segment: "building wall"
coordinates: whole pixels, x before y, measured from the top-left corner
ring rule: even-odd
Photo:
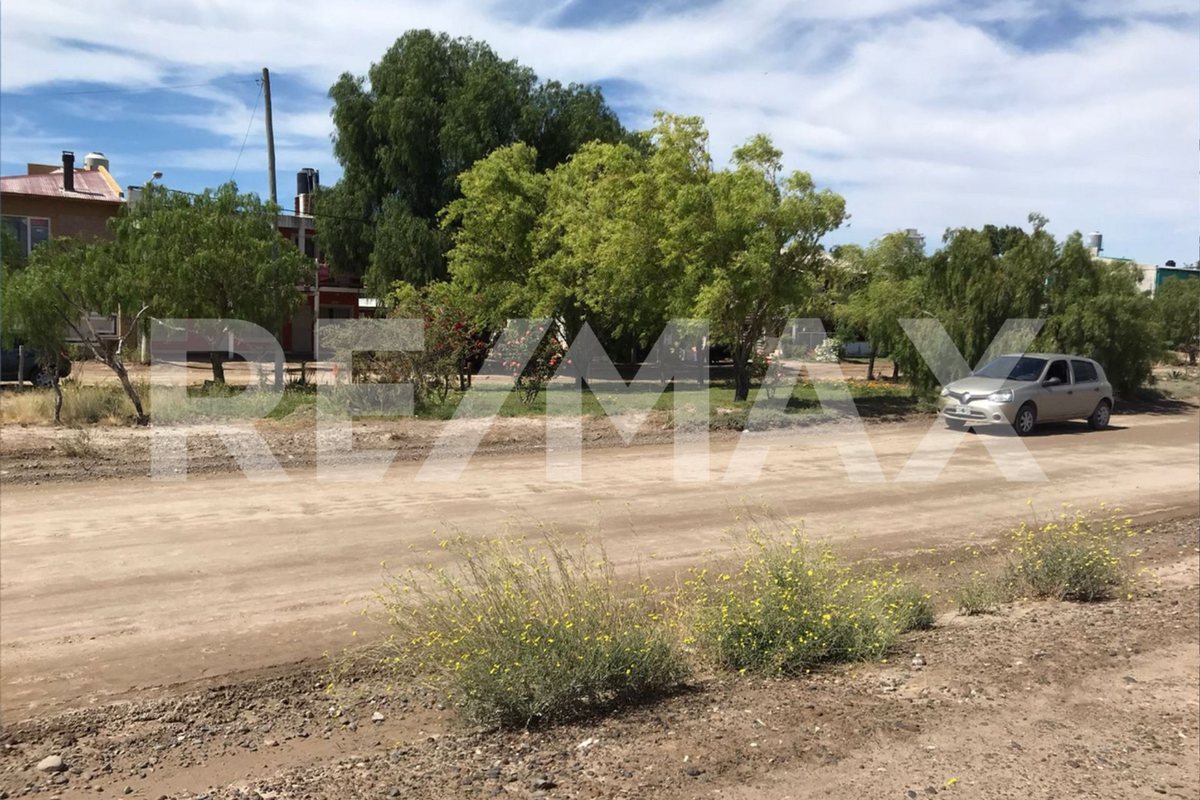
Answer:
[[[51,219],[51,237],[67,236],[85,239],[112,238],[106,222],[118,213],[121,203],[114,203],[43,197],[29,195],[5,194],[0,199],[0,214],[30,217],[42,217]]]
[[[1192,279],[1200,279],[1200,270],[1192,269],[1164,267],[1157,268],[1154,283],[1155,290],[1159,287],[1167,280],[1171,278]]]
[[[296,357],[307,357],[313,354],[314,296],[311,289],[306,291],[302,301],[290,320],[285,322],[279,336],[280,343],[285,352]],[[355,289],[335,288],[321,288],[319,318],[324,320],[337,319],[354,319],[372,315],[360,309],[358,303],[361,292]]]

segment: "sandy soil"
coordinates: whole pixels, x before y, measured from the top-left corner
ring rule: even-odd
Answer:
[[[686,483],[673,481],[670,445],[648,445],[586,451],[582,483],[547,481],[545,452],[514,452],[475,457],[459,481],[418,482],[419,461],[396,461],[381,481],[363,482],[361,470],[347,469],[338,481],[296,468],[284,482],[262,483],[240,474],[196,476],[180,483],[131,479],[4,485],[0,516],[0,606],[3,719],[10,720],[56,708],[92,704],[140,690],[307,658],[349,644],[356,627],[371,632],[358,614],[383,578],[382,562],[395,569],[434,557],[424,551],[450,530],[481,536],[548,525],[598,538],[621,567],[667,570],[710,556],[747,508],[801,522],[851,555],[875,550],[896,555],[994,533],[1035,511],[1053,511],[1064,501],[1088,508],[1103,501],[1145,516],[1196,513],[1200,415],[1192,406],[1183,414],[1119,416],[1113,428],[1096,434],[1081,424],[1051,426],[1026,441],[1048,479],[1038,483],[1004,481],[981,436],[966,436],[937,482],[896,482],[895,478],[934,420],[872,426],[869,435],[887,482],[850,483],[836,449],[847,433],[842,424],[758,435],[771,446],[760,479],[746,484],[720,481],[737,439],[716,439],[711,460],[713,481]]]
[[[611,427],[588,426],[582,482],[549,481],[538,420],[503,420],[456,482],[418,482],[421,457],[440,430],[435,423],[357,427],[358,447],[400,451],[381,481],[362,481],[362,462],[349,460],[339,481],[311,469],[311,427],[274,425],[271,446],[288,468],[285,482],[264,483],[232,471],[223,445],[211,436],[193,443],[188,481],[148,482],[145,431],[103,430],[92,443],[99,455],[68,455],[51,429],[0,431],[0,718],[4,723],[0,799],[36,790],[72,797],[97,790],[151,797],[265,798],[494,795],[735,797],[904,796],[968,792],[981,797],[1195,797],[1198,699],[1196,532],[1200,414],[1194,405],[1173,404],[1157,412],[1120,415],[1100,434],[1080,424],[1050,425],[1026,441],[1047,481],[1006,482],[979,436],[966,436],[937,482],[895,480],[934,421],[922,418],[867,426],[885,481],[851,483],[837,451],[849,431],[843,422],[751,436],[771,446],[760,478],[748,484],[721,481],[739,437],[714,435],[709,482],[674,482],[670,442],[654,430],[629,447],[617,447]],[[1157,538],[1152,560],[1163,579],[1136,600],[1100,606],[1020,605],[995,618],[945,618],[937,630],[912,636],[889,664],[828,672],[810,681],[775,683],[700,681],[699,690],[617,718],[539,733],[500,735],[461,730],[434,698],[412,688],[388,691],[380,675],[350,674],[351,700],[326,696],[324,655],[379,633],[361,614],[384,571],[431,560],[430,547],[449,531],[481,536],[548,525],[599,539],[621,568],[666,573],[720,554],[728,532],[750,513],[799,521],[849,556],[896,559],[988,540],[1030,513],[1053,513],[1065,502],[1089,509],[1104,501],[1145,522],[1185,518]],[[71,768],[53,784],[31,766],[48,754],[61,754]],[[929,659],[925,670],[906,666],[917,649]]]
[[[471,730],[456,722],[437,698],[413,686],[389,686],[386,677],[360,665],[339,676],[335,694],[323,690],[329,676],[322,664],[301,665],[174,688],[160,697],[62,713],[4,726],[0,770],[2,796],[112,796],[220,800],[417,797],[674,798],[720,797],[771,800],[790,798],[1195,798],[1200,784],[1200,554],[1195,516],[1153,526],[1139,537],[1144,568],[1134,599],[1087,605],[1023,601],[988,616],[962,617],[946,612],[932,631],[909,634],[884,663],[829,669],[801,679],[771,681],[700,676],[688,690],[647,707],[605,718],[539,731],[509,733]],[[954,548],[921,558],[905,569],[934,575],[961,553]],[[46,754],[61,755],[68,769],[52,779],[32,768]]]

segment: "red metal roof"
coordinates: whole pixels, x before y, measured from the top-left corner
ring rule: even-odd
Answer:
[[[121,193],[110,176],[99,170],[75,170],[74,184],[75,192],[67,192],[63,190],[63,181],[62,170],[58,169],[51,173],[43,174],[0,177],[0,193],[74,199],[117,203],[122,201]]]

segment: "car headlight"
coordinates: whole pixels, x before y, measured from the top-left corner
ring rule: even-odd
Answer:
[[[1008,403],[1013,401],[1013,390],[1000,390],[989,395],[988,400],[992,402],[1003,403]]]
[[[941,397],[945,397],[949,395],[949,391],[948,388],[943,387],[941,390],[940,395]]]

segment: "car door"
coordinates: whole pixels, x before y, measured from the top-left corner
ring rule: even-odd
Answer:
[[[1042,387],[1036,402],[1039,420],[1060,420],[1070,418],[1073,414],[1075,398],[1070,368],[1067,359],[1053,359],[1042,378]],[[1046,382],[1053,378],[1058,378],[1060,382],[1056,385],[1046,386]]]
[[[1103,396],[1103,390],[1096,367],[1092,362],[1081,359],[1072,359],[1071,364],[1074,381],[1074,387],[1073,417],[1082,418],[1090,416]]]

